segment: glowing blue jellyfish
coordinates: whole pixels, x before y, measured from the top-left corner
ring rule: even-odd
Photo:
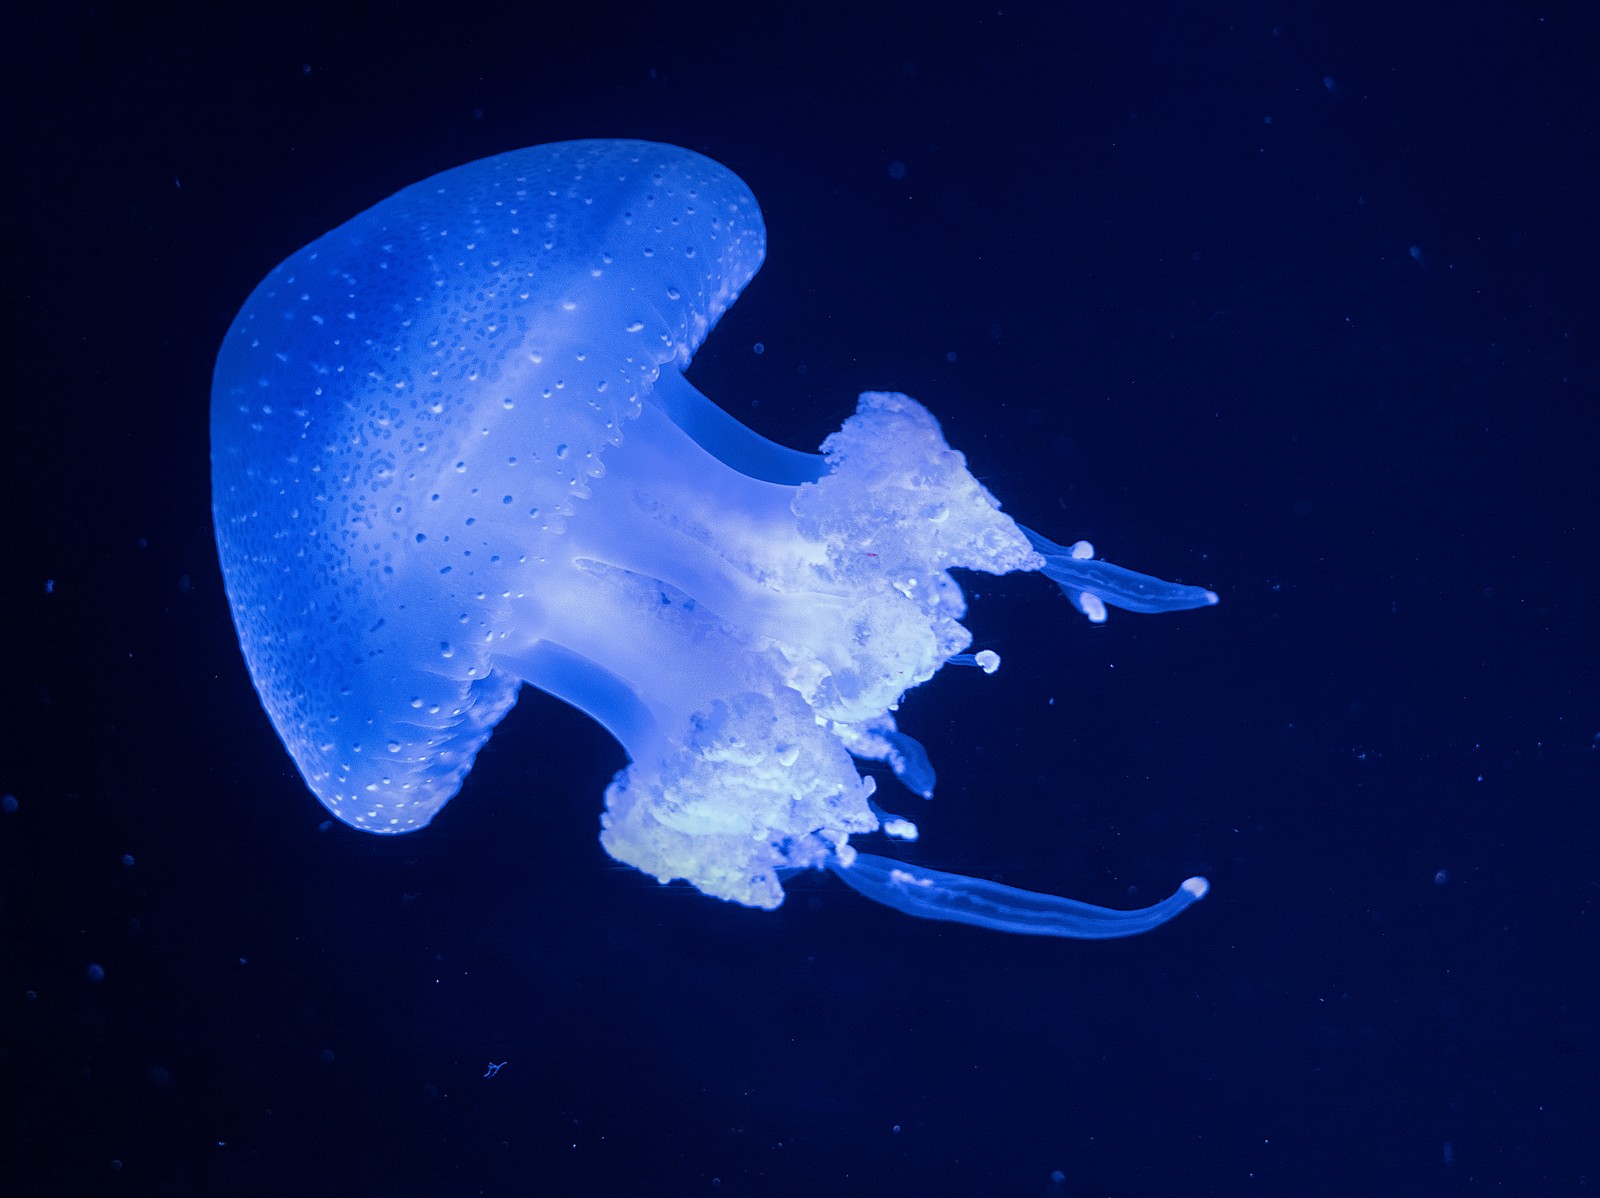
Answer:
[[[214,514],[220,558],[243,653],[265,709],[312,792],[342,822],[375,833],[418,830],[451,798],[525,682],[571,703],[605,725],[631,759],[607,790],[601,842],[610,854],[666,882],[682,878],[707,894],[764,909],[780,905],[787,871],[827,867],[865,895],[914,914],[1024,932],[1092,938],[1154,927],[1205,893],[1199,878],[1145,911],[1116,912],[857,853],[851,840],[881,828],[908,839],[915,825],[876,807],[851,757],[884,760],[914,792],[932,794],[933,764],[891,715],[902,695],[952,660],[994,669],[994,654],[969,654],[962,593],[949,570],[1044,571],[1094,620],[1110,605],[1158,612],[1216,603],[1212,592],[1159,581],[1094,559],[1088,545],[1063,548],[1014,523],[944,441],[934,417],[906,395],[870,392],[817,456],[783,448],[744,428],[683,378],[693,352],[761,265],[766,235],[755,199],[732,172],[688,150],[640,142],[586,141],[535,147],[468,164],[402,190],[288,258],[255,289],[227,332],[215,370],[212,416]]]

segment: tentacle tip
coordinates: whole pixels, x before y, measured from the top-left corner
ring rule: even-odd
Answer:
[[[1184,881],[1180,887],[1180,891],[1190,896],[1192,902],[1206,897],[1210,887],[1209,881],[1205,877],[1195,876]]]
[[[883,821],[880,830],[887,836],[893,839],[908,842],[916,841],[919,837],[920,831],[915,823],[907,819],[892,816]]]
[[[1215,591],[1205,590],[1204,595],[1205,601],[1207,605],[1216,605],[1221,601],[1218,595]]]

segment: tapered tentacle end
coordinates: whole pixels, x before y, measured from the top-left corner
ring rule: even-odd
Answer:
[[[1058,585],[1076,607],[1094,623],[1104,623],[1108,606],[1141,613],[1161,613],[1216,605],[1220,598],[1215,592],[1201,587],[1172,583],[1095,558],[1094,547],[1086,540],[1066,547],[1024,526],[1022,530],[1044,562],[1040,570]]]
[[[845,854],[850,864],[835,856],[827,865],[845,883],[862,895],[902,912],[924,918],[962,923],[1011,933],[1081,939],[1106,939],[1136,935],[1159,926],[1204,897],[1210,886],[1204,877],[1189,877],[1172,896],[1158,903],[1137,910],[1118,910],[941,871],[908,865],[885,857],[861,853]]]

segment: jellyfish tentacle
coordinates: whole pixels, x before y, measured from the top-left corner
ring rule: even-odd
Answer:
[[[669,418],[707,452],[740,473],[768,482],[793,486],[816,481],[828,472],[827,462],[822,455],[795,450],[763,437],[732,416],[696,388],[673,367],[663,367],[652,392],[652,399]]]
[[[909,790],[925,799],[932,799],[936,784],[936,773],[925,747],[914,738],[902,732],[890,730],[879,733],[889,746],[887,761],[895,775]]]
[[[660,752],[662,733],[655,713],[627,682],[597,662],[554,641],[539,640],[521,652],[516,659],[517,673],[527,682],[585,713],[603,726],[634,759],[646,759]]]
[[[1105,605],[1139,613],[1161,613],[1216,605],[1219,601],[1217,594],[1204,588],[1169,582],[1094,558],[1093,546],[1082,540],[1071,546],[1063,546],[1020,524],[1019,528],[1044,560],[1042,572],[1056,583],[1079,610],[1095,623],[1105,622]]]
[[[868,808],[879,823],[878,831],[894,840],[915,841],[920,837],[920,831],[913,821],[888,811],[869,799]]]
[[[1001,663],[1000,655],[992,650],[983,650],[976,653],[968,653],[958,654],[949,658],[946,664],[960,666],[967,666],[979,668],[986,674],[991,675],[997,672]]]
[[[848,865],[838,856],[830,857],[826,866],[857,893],[904,913],[928,919],[957,922],[1006,932],[1076,939],[1111,939],[1139,934],[1160,926],[1205,896],[1210,884],[1202,877],[1189,877],[1172,896],[1149,907],[1133,910],[1111,909],[1048,894],[1029,891],[981,879],[906,864],[876,854],[854,853]]]

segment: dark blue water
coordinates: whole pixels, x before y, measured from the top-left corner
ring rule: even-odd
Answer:
[[[836,1195],[1001,1196],[1582,1194],[1600,1179],[1600,665],[1595,458],[1600,441],[1600,114],[1592,84],[1600,24],[1590,5],[1437,4],[592,6],[261,7],[246,15],[55,4],[17,27],[6,93],[8,237],[4,459],[7,629],[0,815],[0,1191],[7,1195]],[[207,416],[215,346],[248,290],[282,257],[408,182],[499,150],[581,136],[639,136],[693,147],[734,168],[760,198],[770,233],[767,265],[698,355],[689,377],[769,437],[814,448],[869,388],[917,395],[1016,518],[1130,566],[1216,589],[1218,608],[1090,626],[1042,579],[968,577],[976,644],[1005,656],[998,676],[950,670],[906,700],[900,722],[935,754],[940,794],[919,817],[919,862],[1122,907],[1155,901],[1192,873],[1210,877],[1211,896],[1162,930],[1123,942],[1034,941],[905,918],[818,874],[796,879],[776,914],[734,908],[615,865],[596,843],[602,791],[624,758],[597,725],[527,693],[446,812],[422,833],[385,841],[325,823],[255,700],[224,601],[210,527]]]

